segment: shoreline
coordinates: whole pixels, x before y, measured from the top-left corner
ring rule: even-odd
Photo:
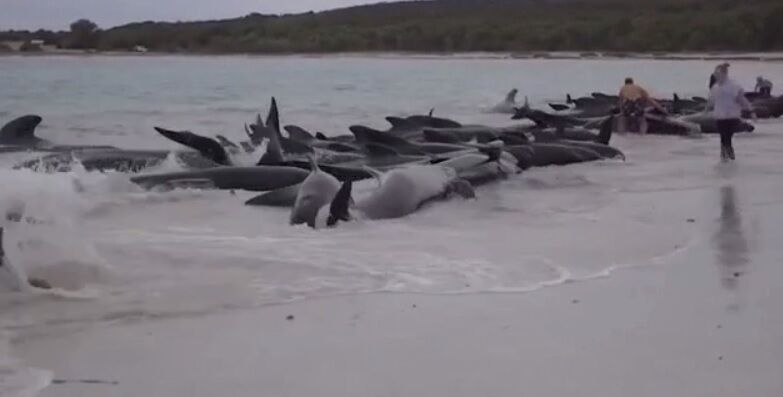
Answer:
[[[0,53],[0,59],[4,57],[148,57],[224,57],[269,58],[297,57],[304,58],[366,58],[389,59],[441,59],[450,60],[457,59],[468,60],[472,59],[481,60],[645,60],[688,61],[724,61],[783,62],[783,52],[698,52],[672,53],[612,52],[585,51],[579,52],[550,52],[542,51],[520,52],[462,52],[450,53],[428,52],[345,52],[323,53],[202,53],[170,52],[143,52],[121,51],[89,52],[74,50],[60,50],[58,51],[30,52],[10,52]]]

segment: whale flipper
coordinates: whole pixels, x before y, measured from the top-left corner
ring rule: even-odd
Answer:
[[[352,200],[352,181],[345,181],[333,199],[330,205],[329,214],[326,224],[329,227],[336,225],[340,221],[350,221],[350,207]]]
[[[163,136],[173,141],[196,150],[203,156],[221,165],[231,165],[231,162],[224,148],[217,140],[195,134],[189,131],[175,131],[166,129],[159,127],[154,127],[155,130]]]
[[[219,134],[215,136],[217,137],[216,138],[222,146],[238,150],[239,146],[224,136]]]
[[[43,119],[37,115],[26,115],[17,118],[4,125],[0,130],[0,143],[6,144],[9,143],[13,143],[34,144],[43,140],[35,136],[35,130]]]
[[[288,207],[289,208],[294,206],[301,183],[267,192],[247,200],[244,204],[248,206]]]
[[[614,124],[614,117],[615,116],[611,115],[606,117],[606,119],[601,122],[598,136],[596,142],[606,145],[609,145],[612,136]]]
[[[245,141],[241,141],[240,144],[243,150],[247,153],[254,153],[252,152],[256,149],[255,148],[252,144],[252,143]]]

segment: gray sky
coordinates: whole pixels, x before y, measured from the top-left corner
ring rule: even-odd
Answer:
[[[70,23],[80,18],[85,18],[95,21],[102,29],[130,22],[149,20],[164,20],[168,21],[216,19],[242,16],[252,12],[269,13],[278,13],[315,11],[359,4],[377,2],[381,0],[0,0],[0,30],[15,29],[67,29]]]

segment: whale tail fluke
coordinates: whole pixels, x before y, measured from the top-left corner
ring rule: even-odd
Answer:
[[[279,113],[276,99],[272,97],[270,108],[265,123],[261,119],[260,115],[257,116],[256,124],[249,126],[251,139],[255,144],[259,145],[264,137],[269,140],[266,151],[257,164],[260,165],[274,165],[282,163],[285,159],[282,148],[280,128]]]

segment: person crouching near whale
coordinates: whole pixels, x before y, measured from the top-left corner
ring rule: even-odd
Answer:
[[[741,123],[742,109],[749,111],[754,120],[757,119],[751,104],[745,96],[745,93],[741,86],[729,78],[729,65],[724,63],[718,66],[716,73],[716,82],[710,91],[708,103],[708,109],[712,110],[713,117],[716,119],[717,129],[721,138],[721,161],[735,160],[735,155],[732,143],[732,137],[734,132],[738,131]]]
[[[647,122],[645,118],[646,107],[650,105],[665,115],[669,114],[655,99],[651,98],[646,90],[640,86],[636,84],[632,78],[628,77],[621,88],[619,94],[619,100],[620,116],[618,119],[618,132],[622,133],[627,132],[629,123],[633,123],[635,127],[633,130],[642,134],[646,134],[647,130]]]
[[[757,76],[757,82],[755,87],[755,91],[763,97],[767,98],[771,97],[771,94],[773,86],[772,82],[770,80],[766,79],[762,76]]]

